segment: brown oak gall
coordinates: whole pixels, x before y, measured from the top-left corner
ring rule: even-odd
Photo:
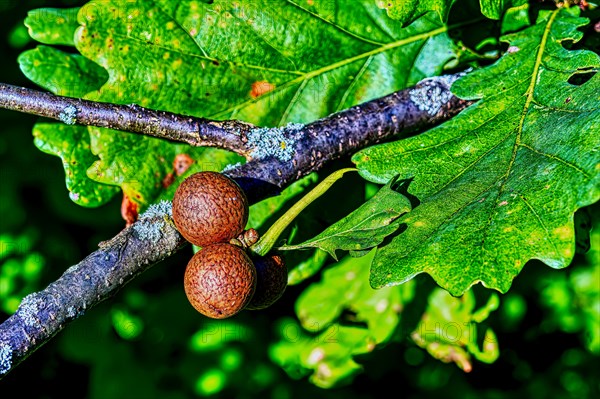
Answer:
[[[244,229],[248,220],[249,207],[247,198],[244,192],[235,181],[224,175],[216,172],[198,172],[186,178],[177,189],[173,199],[173,219],[177,228],[184,238],[193,244],[202,247],[215,243],[226,242],[238,236]]]
[[[245,308],[249,310],[258,310],[266,308],[275,303],[283,294],[287,286],[288,276],[288,270],[284,260],[281,256],[274,254],[263,257],[252,258],[257,272],[257,285],[255,293],[250,302]]]
[[[250,301],[255,291],[257,279],[257,274],[253,263],[245,251],[238,247],[227,243],[220,243],[207,246],[198,251],[189,262],[184,275],[184,290],[189,301],[196,310],[205,316],[216,319],[222,319],[233,316],[246,307]]]

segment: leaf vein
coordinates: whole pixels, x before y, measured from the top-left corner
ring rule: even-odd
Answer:
[[[310,79],[335,69],[339,68],[356,61],[406,45],[420,40],[424,40],[445,32],[450,28],[446,26],[445,26],[404,39],[389,43],[381,47],[372,50],[331,64],[304,74],[294,79],[290,80],[279,86],[269,93],[273,94],[290,86],[300,82],[305,79]],[[260,101],[260,96],[259,98],[247,100],[230,108],[209,116],[210,118],[217,119],[228,115],[235,110],[249,105],[256,102]]]
[[[129,40],[140,43],[144,45],[167,51],[174,52],[181,55],[193,58],[203,59],[207,61],[220,61],[225,62],[234,67],[241,67],[251,69],[255,69],[275,73],[300,75],[302,77],[306,75],[305,73],[291,70],[285,70],[274,68],[269,68],[258,65],[237,63],[229,60],[217,60],[217,59],[202,55],[190,53],[182,50],[153,43],[142,40],[131,36],[118,34],[118,33],[107,31],[107,32],[118,38]]]
[[[551,235],[549,229],[548,229],[539,215],[527,200],[521,195],[517,196],[523,201],[529,210],[534,216],[539,224],[545,232],[548,239]],[[550,239],[549,241],[551,242],[555,249],[557,255],[558,254],[560,253],[555,241]]]
[[[355,39],[362,41],[366,43],[381,46],[385,44],[380,42],[370,40],[352,32],[333,22],[324,18],[318,14],[313,12],[290,0],[284,0],[288,3],[307,13],[312,17],[316,18],[334,27],[345,34]]]
[[[158,4],[156,0],[154,0],[153,3],[156,8],[164,15],[168,17],[172,22],[176,24],[178,28],[185,32],[186,34],[194,43],[202,53],[204,57],[209,58],[211,58],[201,45],[198,43],[188,30],[183,27],[179,21],[168,13]]]
[[[584,175],[587,179],[591,179],[591,177],[586,171],[571,163],[555,155],[549,154],[538,150],[530,146],[520,142],[519,146],[525,148],[538,155],[543,156],[563,164],[568,167],[573,169],[578,172]]]
[[[279,124],[281,126],[291,111],[293,107],[297,102],[300,97],[301,94],[309,80],[310,79],[306,79],[302,81],[302,82],[299,86],[282,115],[280,119]]]
[[[451,221],[454,217],[456,215],[467,207],[473,204],[483,193],[487,192],[499,182],[501,178],[494,180],[491,184],[480,191],[480,192],[473,196],[474,199],[470,201],[465,203],[459,207],[440,223],[432,229],[430,233],[425,235],[423,239],[418,242],[420,243],[403,255],[396,257],[399,259],[405,258],[412,254],[415,250],[424,246],[436,233],[440,229]]]
[[[556,9],[546,24],[540,43],[536,46],[537,50],[535,61],[532,72],[529,86],[526,92],[526,99],[517,128],[517,132],[509,164],[505,173],[498,181],[501,182],[500,187],[496,196],[496,202],[505,190],[506,183],[515,163],[518,150],[521,143],[521,137],[523,130],[523,125],[533,99],[534,90],[537,82],[544,52],[550,31],[550,28],[560,9]],[[493,212],[488,219],[484,229],[484,235],[481,242],[481,246],[485,251],[485,244],[489,227],[493,220]],[[483,268],[483,264],[480,266]]]
[[[345,91],[339,103],[336,107],[336,112],[342,110],[345,102],[352,89],[357,83],[368,68],[374,56],[370,55],[367,59],[357,74],[354,76],[352,81],[348,87]]]

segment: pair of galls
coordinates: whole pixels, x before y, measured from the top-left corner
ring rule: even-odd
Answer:
[[[245,309],[252,310],[263,309],[272,305],[281,297],[287,286],[287,268],[282,257],[276,254],[270,254],[266,256],[250,256],[248,247],[238,245],[242,240],[237,239],[244,231],[248,220],[249,208],[247,197],[239,185],[227,176],[216,172],[198,172],[187,177],[177,189],[173,199],[173,219],[178,230],[187,241],[202,248],[191,258],[187,266],[184,277],[184,290],[189,301],[196,310],[205,316],[217,319],[230,317]]]

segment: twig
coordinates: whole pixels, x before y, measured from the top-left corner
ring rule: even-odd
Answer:
[[[255,128],[248,131],[247,140],[252,149],[251,161],[225,172],[239,182],[246,192],[251,203],[276,194],[297,179],[319,169],[327,162],[350,154],[361,148],[386,140],[408,136],[419,130],[426,129],[452,117],[471,103],[451,95],[450,87],[459,75],[428,79],[411,88],[357,106],[306,125],[291,125],[279,128]],[[100,249],[90,255],[77,265],[69,269],[56,281],[43,290],[26,297],[16,312],[0,325],[0,379],[82,313],[110,297],[137,275],[170,255],[186,244],[175,228],[170,217],[170,202],[152,206],[132,225],[121,232],[113,239],[100,245]],[[101,118],[118,121],[122,107],[110,111],[112,104],[93,114],[97,125],[104,123]],[[64,111],[64,107],[57,106],[51,111],[44,111],[46,115]],[[32,103],[27,109],[36,109],[44,105]],[[9,97],[18,96],[19,88]],[[96,109],[94,103],[89,105],[91,110]],[[171,114],[161,113],[168,119]]]
[[[189,144],[193,146],[205,146],[218,147],[232,151],[245,156],[252,150],[246,145],[247,141],[246,134],[256,126],[240,121],[216,121],[162,111],[151,110],[134,104],[128,105],[120,105],[59,96],[53,94],[16,86],[0,83],[0,108],[4,108],[45,117],[61,121],[67,124],[76,124],[102,127],[146,135]]]

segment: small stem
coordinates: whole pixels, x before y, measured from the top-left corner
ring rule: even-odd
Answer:
[[[252,252],[260,256],[265,256],[272,248],[283,232],[290,224],[305,208],[322,195],[338,180],[347,172],[358,171],[354,168],[345,168],[337,171],[331,174],[327,177],[295,204],[276,221],[260,239],[257,243],[250,247]]]

